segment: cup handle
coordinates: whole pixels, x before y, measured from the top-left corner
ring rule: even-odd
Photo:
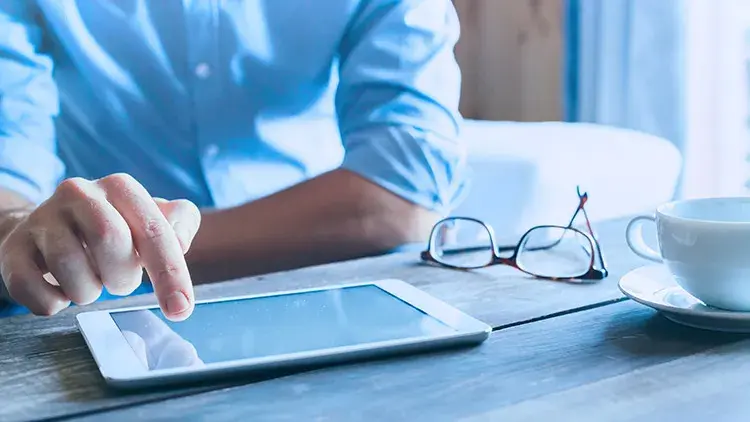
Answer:
[[[626,241],[631,250],[637,255],[645,259],[660,263],[663,262],[659,252],[658,252],[646,244],[643,237],[643,224],[647,221],[656,222],[655,216],[648,216],[647,215],[634,217],[628,224],[626,230]]]

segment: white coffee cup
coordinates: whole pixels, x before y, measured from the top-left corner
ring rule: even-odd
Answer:
[[[626,232],[626,239],[629,246],[638,256],[657,262],[663,262],[683,289],[707,305],[728,310],[750,312],[750,198],[733,197],[729,198],[711,198],[674,201],[659,206],[654,216],[638,216],[629,222]],[[642,228],[645,221],[656,222],[659,251],[654,250],[644,242]]]

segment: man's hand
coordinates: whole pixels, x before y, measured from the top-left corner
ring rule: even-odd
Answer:
[[[37,315],[52,315],[67,307],[71,301],[79,305],[91,303],[98,298],[104,285],[111,294],[124,295],[132,293],[141,283],[144,267],[150,277],[163,312],[170,320],[183,320],[191,314],[194,304],[193,287],[184,256],[200,226],[201,214],[195,205],[185,200],[167,201],[151,197],[144,187],[128,175],[115,174],[95,181],[74,178],[63,181],[51,198],[32,211],[18,217],[13,228],[0,244],[0,274],[10,297]]]

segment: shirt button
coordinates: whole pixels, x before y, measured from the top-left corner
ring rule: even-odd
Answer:
[[[195,74],[198,78],[203,79],[207,79],[211,74],[211,70],[210,66],[206,63],[199,63],[195,68]]]
[[[205,153],[208,157],[212,158],[219,154],[219,148],[217,145],[213,144],[206,147]]]

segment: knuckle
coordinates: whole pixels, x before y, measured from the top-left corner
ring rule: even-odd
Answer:
[[[37,221],[60,217],[68,218],[82,212],[86,214],[100,210],[102,206],[102,202],[106,200],[100,189],[90,181],[80,178],[71,178],[64,181],[59,185],[55,195],[56,201],[44,205],[32,214],[31,218],[37,217]]]
[[[163,283],[175,278],[180,275],[181,271],[177,265],[171,264],[166,264],[157,270],[155,275],[156,280],[153,281],[156,283]]]
[[[113,173],[99,180],[101,183],[112,186],[116,188],[126,189],[133,186],[138,184],[134,177],[127,173]]]
[[[60,196],[68,198],[73,197],[86,197],[86,190],[90,182],[82,178],[78,177],[74,177],[63,180],[58,186],[55,192]]]
[[[144,229],[144,234],[145,238],[149,240],[153,240],[158,239],[164,236],[167,232],[167,226],[165,222],[160,221],[156,219],[150,219],[146,221]]]

